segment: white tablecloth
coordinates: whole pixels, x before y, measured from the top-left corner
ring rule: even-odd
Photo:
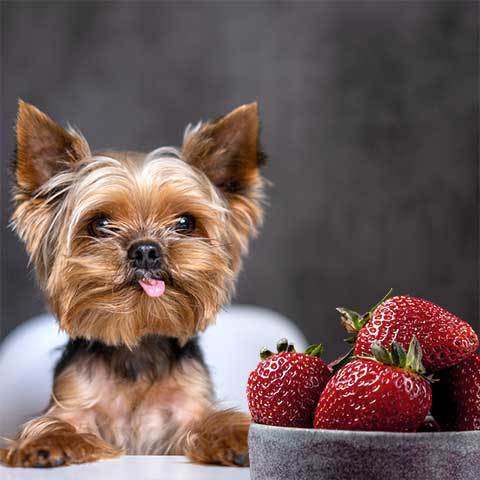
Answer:
[[[117,459],[101,461],[94,463],[49,469],[27,469],[11,468],[0,466],[0,480],[6,480],[141,480],[246,480],[250,478],[249,468],[243,468],[197,465],[189,462],[185,457],[179,456],[124,456]]]

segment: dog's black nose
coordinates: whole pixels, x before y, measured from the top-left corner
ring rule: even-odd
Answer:
[[[132,260],[135,267],[139,269],[143,269],[148,270],[157,268],[160,266],[161,256],[161,250],[159,245],[154,242],[136,242],[131,245],[128,250],[128,258]]]

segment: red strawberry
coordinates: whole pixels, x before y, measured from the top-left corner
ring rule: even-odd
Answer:
[[[445,430],[457,431],[470,430],[480,430],[480,354],[474,354],[460,364],[438,373],[439,381],[434,383],[433,388],[434,397],[433,402],[432,412],[436,419]]]
[[[421,362],[421,347],[414,336],[407,354],[398,343],[393,342],[391,352],[387,351],[378,341],[372,345],[373,358],[357,358],[341,368],[329,381],[320,398],[315,414],[314,428],[327,429],[373,431],[415,432],[423,422],[431,407],[432,397],[430,384],[422,375],[425,371]]]
[[[369,312],[363,316],[344,308],[336,309],[342,314],[342,322],[349,332],[357,332],[354,350],[354,355],[368,355],[373,342],[377,340],[387,347],[395,340],[406,349],[413,336],[417,337],[422,347],[424,355],[424,364],[427,370],[435,371],[450,367],[460,362],[472,354],[478,348],[479,342],[478,337],[472,328],[468,323],[439,306],[423,299],[407,296],[396,296],[381,303]]]
[[[250,374],[247,387],[247,396],[250,412],[254,422],[269,425],[296,427],[311,427],[313,423],[313,417],[316,405],[323,389],[331,376],[331,372],[327,365],[318,357],[324,349],[319,345],[315,345],[308,348],[305,353],[296,353],[293,348],[285,339],[279,342],[277,346],[279,353],[275,354],[264,349],[261,354],[262,361],[258,365]]]

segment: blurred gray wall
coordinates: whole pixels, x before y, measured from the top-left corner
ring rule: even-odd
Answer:
[[[65,2],[61,4],[2,2],[2,204],[1,335],[44,308],[21,245],[5,227],[9,214],[7,176],[9,160],[14,147],[12,129],[18,96],[35,104],[61,122],[79,126],[94,148],[109,147],[150,150],[160,145],[179,145],[184,126],[189,122],[215,117],[242,103],[258,99],[263,121],[263,143],[271,161],[264,172],[273,184],[264,229],[253,245],[240,280],[236,301],[273,308],[296,321],[311,340],[327,342],[329,358],[343,349],[334,306],[346,304],[363,309],[374,303],[391,285],[398,292],[423,296],[441,304],[478,325],[478,2],[386,2],[233,3]]]

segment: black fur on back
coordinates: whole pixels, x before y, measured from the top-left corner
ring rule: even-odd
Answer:
[[[92,341],[81,338],[70,339],[64,350],[62,355],[54,370],[54,376],[57,377],[67,366],[80,362],[88,367],[94,365],[96,361],[101,361],[117,375],[126,380],[134,381],[141,377],[153,381],[169,373],[171,369],[183,360],[190,359],[196,360],[202,367],[206,369],[202,353],[196,337],[191,339],[182,347],[176,338],[166,337],[155,335],[148,335],[142,339],[139,345],[131,350],[124,346],[109,346],[98,341]]]

